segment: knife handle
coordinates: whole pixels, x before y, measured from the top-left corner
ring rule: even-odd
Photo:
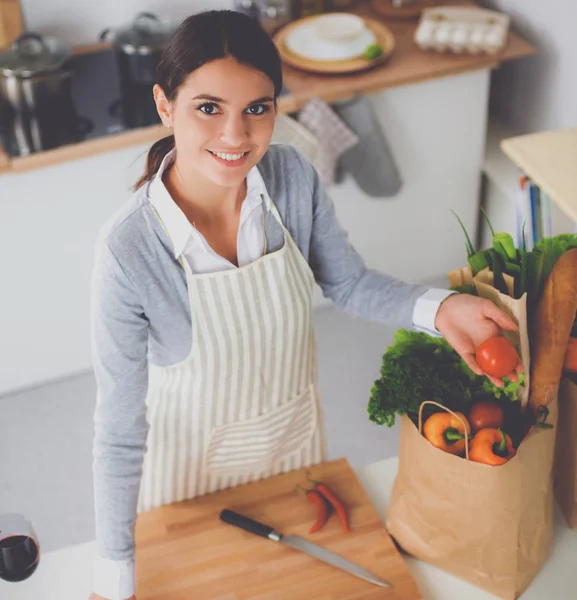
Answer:
[[[282,538],[281,534],[277,532],[271,527],[258,522],[250,518],[235,512],[228,509],[223,509],[220,514],[220,519],[226,523],[240,528],[257,535],[277,541],[278,541]]]

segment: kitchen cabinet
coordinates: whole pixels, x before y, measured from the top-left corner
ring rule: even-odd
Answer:
[[[14,39],[20,35],[24,31],[24,26],[22,13],[19,0],[0,0],[0,50],[10,45]]]
[[[497,55],[478,54],[474,55],[465,54],[457,55],[422,52],[413,41],[416,21],[386,21],[396,40],[396,49],[393,57],[382,66],[367,72],[345,76],[322,76],[305,73],[286,66],[283,71],[284,82],[290,93],[279,100],[279,113],[292,113],[297,111],[313,97],[318,97],[328,102],[335,102],[359,94],[376,94],[384,90],[458,75],[486,69],[491,70],[497,68],[502,62],[519,59],[533,54],[535,49],[514,32],[510,32],[507,47]],[[0,147],[0,172],[12,171],[17,173],[45,167],[127,147],[133,147],[143,143],[152,143],[168,133],[162,125],[152,125],[57,148],[25,157],[9,159]],[[73,48],[73,53],[77,55],[105,50],[109,46],[105,43]],[[352,12],[369,15],[373,18],[380,18],[373,13],[367,3],[359,3]],[[463,0],[447,0],[446,4],[474,4]],[[459,102],[458,98],[447,97],[446,102]],[[0,7],[2,2],[15,0],[0,0]]]
[[[446,272],[461,265],[465,257],[461,231],[450,209],[456,211],[473,237],[477,229],[479,191],[484,154],[491,73],[502,61],[524,59],[536,50],[513,32],[505,51],[498,56],[440,55],[420,51],[412,41],[416,21],[388,22],[397,40],[396,52],[386,64],[370,72],[346,77],[321,77],[285,68],[285,83],[291,93],[281,98],[279,111],[290,114],[315,95],[332,102],[362,93],[370,99],[399,169],[403,187],[394,198],[369,198],[350,177],[329,189],[340,222],[368,266],[410,281],[446,285]],[[4,214],[0,222],[0,269],[4,293],[0,301],[0,364],[4,365],[0,377],[0,395],[51,380],[91,370],[88,317],[91,269],[95,237],[100,226],[129,198],[131,187],[142,171],[148,146],[167,132],[163,127],[154,126],[110,135],[13,160],[0,156],[0,205]],[[42,256],[42,266],[33,277],[23,276]],[[317,288],[315,306],[325,304]],[[97,45],[76,52],[103,50]],[[43,290],[40,308],[37,290]],[[359,4],[359,12],[370,8]]]

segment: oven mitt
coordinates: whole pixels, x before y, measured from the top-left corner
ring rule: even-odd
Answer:
[[[396,195],[400,190],[402,183],[395,161],[369,99],[361,96],[348,101],[333,105],[335,111],[348,126],[360,139],[359,143],[345,152],[340,159],[341,164],[336,177],[337,181],[341,180],[343,175],[342,171],[349,172],[353,177],[360,188],[368,195],[374,197],[390,197]]]

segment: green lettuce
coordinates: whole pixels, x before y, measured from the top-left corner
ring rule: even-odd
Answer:
[[[423,333],[401,329],[396,332],[393,344],[387,349],[382,358],[381,376],[373,385],[368,405],[369,419],[377,424],[392,427],[395,423],[396,416],[406,414],[415,418],[423,400],[433,400],[453,410],[465,411],[474,400],[489,397],[517,400],[518,389],[523,379],[521,375],[519,382],[514,383],[506,379],[504,388],[498,388],[485,377],[474,374],[446,340]]]

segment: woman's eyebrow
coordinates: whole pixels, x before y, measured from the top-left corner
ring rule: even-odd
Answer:
[[[217,103],[227,104],[227,101],[221,98],[214,96],[205,94],[201,94],[193,98],[193,100],[205,100]],[[273,102],[274,98],[270,96],[263,96],[252,101],[248,103],[249,106],[253,104],[269,102]]]

